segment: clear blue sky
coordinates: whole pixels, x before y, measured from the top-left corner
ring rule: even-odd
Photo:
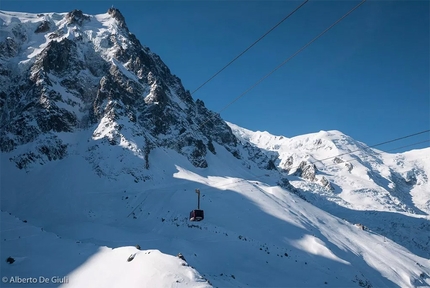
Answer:
[[[430,129],[430,118],[429,1],[375,1],[369,0],[344,20],[245,96],[220,114],[224,119],[251,130],[258,130],[288,137],[325,130],[339,130],[356,139],[370,145],[417,132]],[[104,13],[113,5],[121,11],[131,32],[145,45],[160,56],[174,74],[181,78],[185,88],[191,92],[299,5],[302,1],[39,1],[1,0],[0,5],[1,10],[29,12],[67,12],[77,8],[88,14]],[[357,4],[360,1],[310,1],[296,13],[213,80],[193,95],[195,99],[202,99],[208,108],[217,112]],[[430,139],[429,133],[379,147],[382,151]],[[428,143],[406,149],[429,147]]]

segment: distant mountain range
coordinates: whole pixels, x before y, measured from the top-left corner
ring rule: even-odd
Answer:
[[[430,257],[430,224],[428,217],[430,213],[430,184],[428,180],[430,173],[430,148],[414,150],[409,152],[393,154],[386,153],[367,146],[338,131],[326,131],[289,138],[272,135],[266,132],[254,132],[228,123],[239,140],[244,143],[251,143],[271,155],[276,155],[275,163],[280,172],[287,177],[302,198],[330,213],[354,223],[361,223],[383,235],[394,239],[412,251],[424,257]],[[411,222],[405,217],[400,215],[406,214],[415,216]],[[375,215],[384,222],[375,221]]]
[[[196,287],[217,286],[304,287],[325,285],[329,287],[430,286],[430,183],[430,148],[395,154],[378,151],[338,131],[324,131],[292,138],[251,131],[224,121],[219,115],[207,109],[201,100],[195,100],[158,56],[140,43],[127,27],[124,17],[116,8],[110,8],[106,14],[87,15],[80,11],[36,14],[0,11],[0,107],[1,199],[2,221],[2,239],[1,258],[14,257],[18,262],[1,266],[2,276],[64,273],[70,276],[68,287],[78,287],[92,276],[103,261],[88,261],[92,257],[107,259],[103,269],[120,278],[127,266],[115,266],[118,261],[138,243],[145,250],[137,253],[136,271],[126,277],[134,281],[116,283],[130,287],[154,284],[148,280],[153,274],[163,286],[187,284]],[[188,212],[196,207],[196,187],[202,191],[202,206],[207,216],[202,222],[188,222]],[[138,268],[149,264],[143,260],[152,250],[159,267],[142,278]],[[179,268],[181,261],[152,249],[175,255],[181,252],[194,269]],[[113,252],[95,251],[100,246],[115,248]],[[95,287],[106,287],[106,282],[94,281]],[[38,265],[39,260],[48,265]]]

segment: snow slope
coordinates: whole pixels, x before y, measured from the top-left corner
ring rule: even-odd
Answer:
[[[267,151],[278,154],[277,164],[278,168],[283,169],[290,175],[294,173],[302,161],[314,164],[317,171],[316,176],[318,181],[318,174],[327,178],[334,186],[332,196],[337,198],[339,204],[359,210],[383,210],[425,215],[430,214],[430,185],[428,178],[430,171],[430,148],[401,153],[391,154],[367,147],[364,143],[359,142],[338,131],[321,131],[317,133],[298,136],[289,139],[281,136],[274,136],[264,132],[253,132],[228,122],[237,137]],[[401,197],[400,193],[404,191],[408,196]],[[384,197],[371,197],[376,194]]]
[[[4,260],[1,266],[2,287],[56,287],[60,286],[69,287],[202,287],[210,287],[207,280],[203,279],[199,274],[184,261],[176,257],[164,254],[157,250],[139,250],[134,247],[120,247],[113,249],[63,238],[40,227],[35,226],[26,220],[21,221],[7,213],[1,211],[1,236],[2,240],[1,259],[12,257],[14,262],[6,265]],[[127,261],[131,254],[135,257],[131,262]]]
[[[266,287],[303,287],[328,285],[335,287],[356,286],[394,286],[409,287],[430,285],[430,265],[429,260],[414,254],[386,237],[372,231],[363,231],[352,223],[333,216],[279,187],[271,176],[261,175],[261,170],[241,168],[240,161],[220,147],[216,147],[218,153],[209,158],[210,167],[203,169],[192,166],[185,157],[173,151],[159,149],[153,155],[153,180],[137,184],[124,176],[114,179],[101,178],[78,156],[70,156],[60,161],[47,163],[44,167],[30,173],[19,171],[6,159],[2,157],[2,210],[11,212],[22,219],[30,219],[35,225],[72,242],[79,241],[81,245],[107,246],[115,250],[94,251],[89,261],[97,267],[102,262],[122,270],[124,266],[116,266],[117,252],[121,259],[130,254],[133,248],[117,248],[139,244],[145,251],[156,249],[172,255],[181,252],[191,266],[195,268],[214,285],[220,287],[239,287],[243,286]],[[190,223],[187,219],[188,212],[196,206],[195,188],[202,190],[202,206],[206,214],[205,221]],[[66,273],[79,286],[88,275],[92,275],[95,268],[81,263]],[[11,243],[15,250],[11,257],[30,256]],[[114,161],[115,153],[105,150],[106,161]],[[41,274],[56,270],[56,265],[46,265]],[[28,275],[28,270],[20,270],[19,266],[15,272],[19,275]],[[2,275],[10,276],[10,270],[2,265]],[[93,282],[96,287],[103,287],[103,282]],[[189,276],[191,283],[199,276]],[[65,261],[69,255],[58,261]],[[109,261],[103,257],[113,257]]]
[[[326,131],[289,138],[274,136],[267,133],[255,132],[245,129],[231,123],[228,123],[237,137],[244,142],[248,142],[272,154],[277,153],[277,166],[287,177],[292,185],[297,188],[299,194],[316,206],[332,214],[354,223],[359,223],[398,242],[419,255],[430,258],[430,185],[428,178],[430,171],[430,148],[415,150],[403,153],[390,154],[369,147],[338,131]],[[296,171],[302,162],[315,166],[313,179],[298,177]],[[330,184],[329,190],[321,184],[325,178]]]

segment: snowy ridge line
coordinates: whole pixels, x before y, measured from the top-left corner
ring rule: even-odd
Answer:
[[[389,152],[390,152],[400,149],[411,147],[421,144],[425,143],[430,142],[430,140],[425,140],[423,141],[417,142],[403,146],[402,146],[388,150],[386,151]]]
[[[386,153],[394,151],[400,149],[410,147],[424,143],[430,142],[430,140],[424,140],[426,141],[422,141],[407,145],[391,149],[386,151]],[[352,152],[345,153],[337,155],[337,156],[330,157],[326,159],[318,160],[315,162],[311,162],[311,164],[313,164],[327,160],[341,156],[348,155],[362,150],[359,149]],[[352,159],[344,160],[348,162],[358,161],[361,159],[355,158],[350,158]],[[323,166],[328,167],[339,165],[336,163],[332,163],[330,164],[326,164]],[[290,169],[298,168],[298,166],[297,167],[293,167]],[[370,148],[376,146],[367,146]],[[368,157],[366,154],[365,157]]]
[[[372,148],[380,146],[386,144],[402,140],[408,138],[423,134],[429,132],[430,132],[430,128],[429,130],[426,130],[412,134],[389,140],[376,144],[365,147],[368,148]],[[362,151],[362,149],[357,149],[352,151],[346,152],[325,158],[321,159],[317,159],[313,161],[309,161],[310,164],[315,164],[319,162],[321,163],[327,160],[333,159],[342,156],[353,154],[353,153]],[[428,142],[430,142],[430,140],[426,140],[424,141],[418,142],[405,146],[403,146],[391,149],[388,152],[399,149],[416,145]],[[298,165],[289,167],[289,169],[293,170],[294,169],[299,168],[300,164]],[[328,167],[338,165],[335,163],[331,163],[333,164],[326,164],[323,166]],[[346,161],[352,162],[353,161],[357,161],[360,159],[354,158],[350,159]]]
[[[138,111],[135,114],[136,111],[127,111],[127,106],[132,107],[127,105],[129,104],[124,105],[122,104],[127,103],[121,99],[117,99],[113,98],[113,100],[109,100],[109,102],[106,98],[105,100],[106,96],[105,94],[111,93],[109,92],[109,88],[105,89],[105,87],[111,87],[108,85],[103,85],[106,83],[111,83],[107,81],[111,78],[119,77],[117,78],[122,82],[120,83],[130,82],[130,88],[132,88],[136,90],[139,90],[139,93],[142,94],[140,90],[142,89],[145,90],[143,93],[145,95],[148,93],[150,93],[146,96],[145,96],[145,100],[146,102],[146,98],[152,95],[152,88],[158,88],[162,87],[161,84],[166,84],[162,81],[160,80],[160,86],[157,79],[160,79],[160,75],[156,75],[153,79],[149,80],[150,76],[153,71],[150,71],[150,73],[148,73],[148,89],[143,89],[145,85],[143,85],[140,81],[146,77],[144,74],[143,76],[136,72],[138,68],[133,68],[135,64],[136,61],[133,62],[132,60],[135,55],[133,55],[128,59],[127,57],[131,55],[122,56],[126,58],[125,59],[117,57],[115,53],[120,48],[125,50],[124,54],[127,54],[127,49],[130,50],[129,48],[130,44],[130,35],[127,34],[129,30],[125,31],[120,29],[117,25],[122,26],[117,23],[116,23],[118,19],[114,19],[115,17],[113,15],[116,10],[112,9],[114,11],[108,11],[108,13],[94,16],[90,16],[85,14],[82,14],[82,11],[78,10],[74,10],[74,11],[67,13],[58,14],[54,14],[57,15],[55,21],[51,19],[53,17],[52,14],[45,14],[44,19],[50,20],[46,23],[50,23],[52,27],[51,27],[46,31],[40,34],[36,34],[36,36],[33,35],[34,28],[29,29],[28,28],[26,33],[29,34],[27,36],[30,40],[25,43],[25,47],[33,45],[41,48],[37,51],[41,50],[45,51],[44,49],[47,47],[51,49],[52,47],[47,44],[50,43],[74,43],[78,45],[76,46],[72,45],[73,49],[71,49],[70,53],[76,53],[77,56],[76,65],[83,65],[83,70],[82,71],[87,73],[83,76],[90,76],[91,72],[93,76],[88,83],[84,83],[86,84],[91,84],[95,87],[99,85],[94,85],[92,84],[98,83],[101,87],[96,92],[102,96],[97,96],[97,98],[100,98],[100,101],[97,100],[96,105],[88,105],[88,103],[84,103],[84,101],[75,101],[73,101],[77,99],[70,99],[71,97],[69,96],[76,96],[77,94],[75,93],[79,87],[77,89],[74,85],[71,89],[70,87],[71,94],[66,95],[69,97],[65,97],[65,90],[69,91],[69,87],[66,89],[59,89],[60,85],[61,79],[57,78],[54,77],[52,73],[56,72],[55,71],[51,69],[51,73],[46,74],[47,79],[44,79],[40,74],[39,72],[45,69],[45,65],[39,65],[40,63],[36,66],[35,64],[31,67],[33,70],[31,75],[35,77],[36,76],[38,77],[38,81],[31,87],[30,87],[28,91],[31,92],[38,93],[33,91],[32,87],[37,84],[38,86],[39,84],[43,86],[46,81],[44,80],[52,80],[50,81],[53,82],[58,82],[53,86],[56,86],[52,88],[49,84],[49,90],[56,93],[55,97],[56,96],[57,96],[61,99],[59,100],[53,100],[48,97],[44,97],[45,102],[49,104],[46,105],[51,105],[55,107],[53,108],[58,108],[58,114],[64,113],[68,113],[68,116],[75,119],[72,119],[71,123],[65,123],[68,124],[72,127],[67,127],[69,131],[74,129],[75,128],[81,129],[86,128],[88,128],[84,125],[91,124],[91,120],[92,116],[91,112],[89,118],[85,113],[81,114],[77,112],[81,112],[89,107],[94,110],[95,109],[99,110],[97,111],[93,111],[93,113],[98,115],[96,117],[99,125],[97,127],[93,134],[92,139],[93,140],[97,140],[108,139],[112,145],[118,138],[121,146],[125,147],[124,146],[131,151],[138,153],[141,157],[142,158],[143,158],[145,153],[149,154],[150,152],[151,147],[155,147],[162,146],[164,154],[167,154],[168,157],[172,157],[171,156],[166,149],[166,145],[169,145],[168,141],[159,137],[151,135],[151,127],[155,127],[157,123],[154,123],[153,119],[150,118],[152,117],[147,117],[148,121],[141,121],[145,123],[144,124],[140,124],[139,120],[139,125],[145,126],[144,125],[150,126],[149,129],[136,129],[139,131],[137,132],[133,129],[129,129],[126,133],[122,132],[116,131],[117,128],[121,128],[128,125],[126,125],[123,120],[127,120],[127,117],[132,118],[134,119],[131,121],[136,121],[136,117],[137,119],[141,118],[142,113],[139,113],[143,111]],[[210,119],[211,123],[215,126],[219,125],[221,121],[219,117],[219,115],[215,115],[214,113],[210,111],[203,105],[204,109],[202,113],[197,105],[193,106],[188,103],[187,101],[187,105],[191,107],[188,108],[194,108],[194,112],[193,117],[186,117],[186,109],[187,107],[179,104],[185,104],[188,99],[184,97],[182,98],[178,95],[180,95],[179,92],[174,89],[179,88],[183,88],[181,85],[180,80],[179,83],[175,77],[172,86],[170,82],[167,86],[168,89],[167,94],[167,98],[169,98],[169,100],[172,100],[173,104],[170,102],[168,103],[173,105],[170,107],[169,105],[169,110],[171,107],[174,112],[178,112],[179,114],[185,116],[180,120],[184,120],[183,123],[188,124],[187,121],[188,121],[193,125],[189,125],[193,128],[191,129],[186,129],[186,133],[184,137],[184,143],[189,134],[190,138],[194,137],[195,139],[199,141],[203,140],[205,145],[207,140],[209,142],[213,141],[212,140],[210,135],[209,137],[207,131],[213,128],[213,127],[204,127],[204,126],[205,125],[198,124],[196,123],[201,123],[207,119]],[[136,133],[137,134],[143,134],[143,139],[144,145],[145,147],[149,147],[148,152],[138,151],[134,151],[136,147],[136,145],[130,145],[136,143],[131,143],[128,138],[130,138],[129,134],[133,134],[134,137]],[[85,61],[81,63],[80,61],[86,57],[94,62],[91,62],[92,66],[98,66],[95,64],[99,64],[97,61],[101,59],[105,60],[106,63],[101,63],[104,64],[110,65],[111,70],[108,75],[103,75],[104,71],[100,71],[105,67],[102,65],[98,65],[101,67],[87,67],[83,64]],[[22,153],[21,155],[17,155],[16,160],[15,160],[17,164],[20,167],[27,166],[31,166],[31,165],[40,160],[33,161],[29,161],[28,154]],[[12,136],[12,134],[9,135],[11,135],[10,139],[6,139],[10,141],[4,141],[8,145],[7,149],[12,148],[9,146],[16,146],[21,144],[18,142],[23,142],[28,140],[22,138],[29,138],[27,137],[17,137],[16,135]],[[146,53],[157,61],[154,61],[156,65],[155,66],[154,70],[160,71],[162,70],[159,69],[164,68],[164,63],[160,63],[162,62],[151,52],[146,51],[144,48],[140,49],[138,46],[138,52],[142,52],[144,50],[145,54]],[[231,144],[233,145],[231,147],[227,147],[227,149],[232,148],[234,148],[231,150],[236,150],[236,142],[233,136],[230,131],[225,131],[232,135],[231,136],[223,139],[227,139],[226,142],[222,143],[225,147]],[[31,15],[31,16],[33,20],[32,24],[36,29],[37,24],[39,24],[42,20],[41,16],[34,14]],[[184,154],[188,153],[188,157],[190,153],[191,155],[191,149],[187,149],[187,147],[182,147],[183,143],[180,143],[182,144],[176,146],[171,144],[171,146],[175,147],[170,149],[174,149],[179,146],[179,149],[184,149],[180,151],[184,153]],[[3,123],[5,127],[10,126],[13,126],[14,122],[18,121],[17,120],[16,117],[9,119]],[[74,25],[69,25],[68,26],[67,21],[73,21],[69,19],[80,20],[82,20],[78,17],[83,17],[83,22],[79,24],[74,23]],[[121,111],[118,113],[127,112],[122,115],[121,115],[119,120],[116,118],[114,121],[112,117],[114,115],[116,110]],[[78,41],[83,40],[81,39],[88,40],[89,45],[86,45]],[[38,37],[36,42],[38,43],[34,44],[31,44],[35,41],[29,41],[33,38],[37,36]],[[220,142],[219,143],[223,142],[222,137],[219,137],[219,135],[215,135],[218,139],[216,140]],[[28,105],[21,105],[22,110],[29,106]],[[36,124],[34,127],[32,125],[32,129],[33,127],[35,131],[39,128]],[[94,53],[87,52],[93,48],[95,49]],[[116,37],[110,37],[107,41],[107,37],[111,34]],[[177,129],[176,132],[179,132],[179,135],[181,135],[181,129]],[[25,23],[24,27],[27,23],[21,19],[20,22]],[[55,38],[51,39],[51,38],[56,35],[59,34],[59,36]],[[84,99],[90,98],[91,95],[84,95],[88,98]],[[77,123],[76,127],[73,127],[73,124],[73,123]],[[94,71],[90,69],[93,68],[97,71],[96,72],[92,72]],[[80,83],[80,81],[71,81],[76,83]],[[206,160],[204,159],[203,160],[203,161],[199,163],[195,164],[198,165]],[[38,114],[43,114],[43,111],[36,111],[41,113]],[[209,117],[205,117],[206,113],[208,113]],[[159,133],[156,135],[161,135],[158,131],[153,133]],[[75,35],[75,37],[68,37],[71,35]],[[72,104],[68,102],[74,102],[73,104],[76,104],[76,106]],[[10,127],[6,129],[12,130],[14,130]],[[40,118],[44,117],[44,115],[40,115]],[[69,149],[65,148],[64,150],[65,152]],[[46,61],[41,64],[45,63],[47,63],[50,61]],[[48,49],[48,55],[51,50]],[[17,58],[19,55],[15,57],[15,54],[13,57]],[[136,59],[142,61],[141,58]],[[53,80],[55,80],[51,78],[55,78],[56,81],[52,81]],[[60,123],[63,124],[62,121],[59,120]],[[218,126],[223,128],[224,130],[224,126]],[[70,143],[65,143],[63,144],[67,145]],[[109,41],[114,42],[109,44]],[[59,47],[63,44],[58,44]],[[130,98],[125,100],[130,101]],[[203,158],[206,156],[205,155],[201,157]],[[116,29],[118,30],[118,28],[120,31],[116,31]],[[143,56],[142,59],[146,59]],[[150,110],[151,112],[150,108],[145,110]],[[70,19],[66,17],[69,17],[70,14]],[[7,27],[11,29],[8,30],[10,30],[13,28]],[[168,80],[171,81],[170,77]],[[73,106],[74,109],[70,108]],[[158,123],[162,122],[163,121],[159,121]],[[113,13],[111,16],[109,14]],[[43,78],[39,79],[41,76]],[[134,146],[132,147],[130,149],[130,146]],[[84,16],[79,16],[79,15],[83,15]],[[114,32],[118,32],[119,33],[114,33]],[[69,40],[70,41],[65,41],[65,40]],[[54,48],[57,49],[61,49],[59,48]],[[100,56],[100,59],[97,57]],[[88,19],[85,17],[89,17]],[[36,56],[37,52],[34,56]],[[37,60],[35,63],[37,64]],[[82,99],[78,98],[81,100],[84,100]],[[18,113],[16,114],[20,114],[22,113]],[[205,129],[201,129],[203,128],[203,126]],[[34,157],[31,159],[35,159]],[[56,45],[53,46],[57,47]],[[154,81],[151,83],[149,82]],[[149,103],[144,102],[147,104]],[[105,126],[108,125],[109,127]],[[122,130],[125,131],[126,129]],[[227,142],[230,141],[230,143]],[[203,152],[206,153],[206,151]],[[87,47],[90,46],[92,47]],[[132,51],[135,52],[137,51]],[[79,75],[81,74],[76,74]],[[68,76],[70,75],[65,75]],[[192,103],[195,104],[197,103]],[[178,104],[180,105],[175,105]],[[151,109],[154,110],[156,109]],[[147,128],[149,127],[144,127]],[[177,127],[180,128],[182,127]],[[163,129],[158,129],[161,130]],[[218,140],[221,139],[220,141]],[[128,143],[128,148],[127,146]],[[194,162],[195,163],[198,161]]]
[[[284,175],[294,188],[286,189],[319,208],[341,219],[346,219],[351,223],[362,223],[377,233],[393,240],[421,257],[428,257],[430,251],[427,247],[429,239],[422,234],[430,230],[424,219],[430,218],[430,200],[428,176],[430,171],[428,152],[429,148],[425,148],[397,154],[391,154],[381,151],[369,149],[362,143],[338,131],[324,131],[288,138],[272,135],[264,131],[254,132],[230,123],[231,128],[239,139],[266,151],[278,153],[276,161],[277,168],[288,169]],[[298,164],[311,158],[322,159],[342,154],[346,151],[354,151],[359,147],[362,151],[349,159],[339,159],[338,164],[331,164],[319,165],[311,172],[314,178],[308,178],[300,176],[290,171],[286,164],[294,159],[294,168]],[[383,224],[379,224],[371,219],[373,214],[381,214]],[[259,181],[265,182],[264,176],[258,176]],[[353,159],[360,164],[351,166]],[[388,214],[392,214],[392,218],[397,220],[390,221]],[[323,185],[329,183],[329,188]],[[322,182],[323,176],[326,182]]]
[[[415,133],[400,137],[390,140],[385,141],[380,143],[368,146],[365,148],[372,148],[380,146],[386,144],[398,141],[412,137],[423,134],[429,132],[430,132],[430,129],[426,130]],[[331,159],[341,156],[348,155],[362,150],[360,149],[355,150],[350,152],[347,152],[337,155],[318,160],[310,164],[316,164],[314,163],[320,162]],[[428,141],[423,141],[425,142],[430,141],[430,140],[426,140]],[[394,148],[397,149],[401,149],[399,148]]]

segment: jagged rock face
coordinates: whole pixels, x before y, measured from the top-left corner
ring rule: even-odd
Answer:
[[[16,150],[17,155],[10,158],[18,168],[29,168],[32,164],[60,159],[66,156],[74,143],[67,143],[59,134],[92,129],[92,141],[101,141],[109,145],[117,146],[131,138],[141,139],[136,149],[146,161],[145,167],[149,168],[148,156],[155,147],[167,147],[185,155],[195,167],[208,167],[206,159],[207,153],[217,154],[214,143],[223,146],[237,158],[256,160],[259,166],[266,169],[276,169],[274,163],[256,148],[245,147],[246,154],[240,152],[239,143],[229,127],[219,115],[208,110],[201,100],[194,101],[189,91],[185,90],[179,78],[172,74],[161,58],[142,45],[128,29],[123,16],[117,9],[112,8],[105,14],[90,17],[79,10],[61,14],[52,13],[35,15],[28,21],[9,22],[6,31],[7,37],[0,40],[0,85],[1,124],[0,137],[0,150],[7,153]],[[94,145],[87,160],[97,155],[98,145]],[[37,143],[22,151],[18,148],[29,143]],[[18,69],[9,63],[19,63]],[[28,50],[34,51],[29,58]],[[34,41],[40,46],[34,48]],[[43,144],[50,138],[48,145]]]
[[[295,173],[295,175],[314,182],[317,170],[315,164],[311,164],[306,162],[307,161],[302,161],[299,165]]]
[[[82,11],[80,10],[76,10],[76,9],[72,11],[68,13],[67,13],[66,17],[68,24],[75,24],[82,25],[84,21],[87,21],[91,18],[87,15],[84,15]]]
[[[125,23],[125,19],[118,9],[112,7],[108,9],[108,14],[112,16],[112,17],[116,19],[120,27],[124,28],[128,28],[127,27]]]
[[[294,167],[294,160],[293,156],[288,156],[282,163],[282,171],[287,174],[292,170],[293,170],[294,172],[293,175],[298,176],[311,182],[314,182],[320,185],[326,189],[331,191],[335,191],[334,190],[333,186],[327,178],[323,176],[317,178],[318,170],[315,164],[310,163],[306,161],[301,161],[299,165],[296,167]],[[342,159],[336,157],[333,161],[335,164],[344,163]],[[352,170],[352,164],[345,162],[345,166]],[[295,172],[292,168],[296,168]],[[321,143],[317,142],[318,146]]]
[[[347,162],[346,162],[340,158],[336,157],[333,159],[333,163],[336,164],[340,164],[344,163],[344,166],[347,167],[348,171],[351,172],[353,168],[353,165],[351,163]]]
[[[11,38],[7,38],[4,42],[0,43],[0,51],[1,55],[4,55],[4,57],[8,57],[8,58],[16,56],[18,53],[18,43],[17,43]]]
[[[35,33],[44,33],[50,30],[50,25],[48,21],[44,21],[40,24],[39,25],[35,31]]]
[[[334,191],[334,188],[333,187],[327,178],[323,176],[322,178],[321,176],[320,182],[322,186],[328,190],[333,191]]]
[[[286,160],[284,164],[285,166],[286,167],[290,168],[293,164],[293,157],[291,156],[289,156]]]

